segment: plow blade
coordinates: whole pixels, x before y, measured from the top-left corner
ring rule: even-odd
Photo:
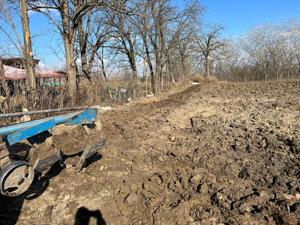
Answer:
[[[38,159],[35,164],[34,169],[35,172],[37,173],[42,172],[46,170],[56,163],[59,162],[63,163],[62,162],[62,156],[61,151],[56,151],[58,152],[54,155],[42,160]]]
[[[87,159],[94,155],[96,153],[106,144],[106,139],[105,139],[100,142],[83,150],[83,152],[77,165],[76,168],[79,171],[81,171],[84,166],[85,163]]]

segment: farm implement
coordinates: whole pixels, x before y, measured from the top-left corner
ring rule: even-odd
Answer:
[[[105,144],[105,139],[101,138],[100,132],[101,124],[97,116],[98,108],[87,108],[77,111],[73,111],[60,115],[18,123],[11,125],[0,127],[0,194],[5,196],[14,197],[21,195],[29,189],[36,175],[40,175],[57,163],[64,165],[69,159],[75,159],[73,165],[78,171],[82,170],[88,158],[97,153]],[[26,116],[46,113],[68,111],[61,109],[49,110],[31,112],[27,112]],[[10,114],[0,114],[0,119],[15,116],[24,116],[24,113],[14,113]]]

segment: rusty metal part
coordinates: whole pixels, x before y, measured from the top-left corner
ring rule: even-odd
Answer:
[[[27,162],[23,161],[13,161],[5,166],[0,172],[0,193],[5,196],[12,197],[18,196],[22,194],[28,190],[33,181],[34,177],[34,170],[32,166]]]

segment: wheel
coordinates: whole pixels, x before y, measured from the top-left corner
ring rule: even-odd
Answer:
[[[33,181],[34,177],[34,170],[32,166],[27,162],[23,161],[13,161],[5,166],[0,172],[0,193],[5,196],[11,197],[15,197],[22,194],[28,190]]]

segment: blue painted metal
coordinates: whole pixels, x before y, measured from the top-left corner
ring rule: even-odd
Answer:
[[[70,113],[53,117],[51,117],[39,120],[35,120],[27,122],[20,123],[0,128],[0,136],[5,136],[11,133],[17,132],[24,129],[37,125],[41,123],[49,120],[54,119],[56,124],[60,124],[64,123],[74,117],[75,117],[81,113],[82,111],[74,113]]]
[[[38,125],[33,126],[22,130],[8,135],[7,138],[7,142],[10,144],[8,145],[12,145],[26,139],[35,135],[43,132],[48,130],[52,128],[56,125],[54,119],[52,119],[38,124]]]
[[[74,125],[92,124],[96,119],[97,113],[97,109],[92,108],[82,111],[56,116],[43,119],[26,122],[12,125],[0,128],[0,136],[6,137],[8,144],[11,145],[19,142],[23,140],[36,135],[42,132],[50,129],[54,127],[59,124]]]
[[[96,118],[97,112],[97,110],[93,108],[92,108],[84,111],[77,116],[73,118],[66,122],[66,125],[71,125],[86,124],[90,124],[94,123]]]

